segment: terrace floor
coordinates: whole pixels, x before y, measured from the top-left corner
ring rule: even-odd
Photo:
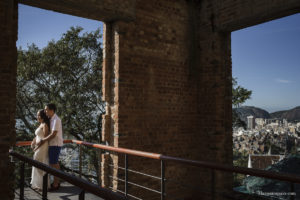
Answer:
[[[62,182],[61,185],[60,189],[54,192],[48,192],[47,197],[50,200],[62,199],[65,200],[78,200],[79,198],[80,189],[77,187],[70,184],[66,182]],[[28,187],[25,187],[24,190],[24,199],[31,200],[38,200],[42,199],[42,197],[41,193],[37,193],[37,192]],[[85,193],[85,199],[90,200],[103,200],[103,199],[94,195],[89,193]],[[15,200],[18,200],[19,198],[19,193],[18,189],[15,193]]]

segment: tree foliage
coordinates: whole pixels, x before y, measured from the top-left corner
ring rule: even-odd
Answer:
[[[100,117],[104,110],[104,106],[101,100],[101,85],[102,73],[101,69],[102,57],[102,51],[100,41],[101,36],[99,30],[94,32],[81,34],[82,28],[78,27],[73,27],[63,35],[60,40],[49,42],[47,46],[41,50],[33,44],[26,50],[18,49],[18,56],[17,89],[17,118],[18,124],[17,129],[19,133],[25,133],[31,136],[35,129],[36,113],[38,109],[43,109],[46,103],[51,102],[56,104],[59,115],[62,119],[64,131],[78,139],[99,140],[98,136],[100,135],[101,125]]]
[[[236,110],[233,110],[232,113],[232,127],[243,127],[245,130],[247,126],[245,122],[242,120],[241,119],[239,116],[239,115]]]
[[[34,132],[36,128],[36,114],[39,109],[43,109],[45,105],[50,102],[56,104],[57,108],[57,112],[62,121],[64,137],[69,136],[77,139],[100,143],[101,129],[102,125],[101,120],[101,116],[105,111],[104,104],[101,100],[102,80],[102,60],[101,35],[99,29],[93,32],[82,33],[82,27],[72,27],[57,41],[50,41],[45,48],[40,49],[34,44],[29,45],[27,50],[18,49],[17,93],[16,124],[17,140],[31,140],[34,136]]]
[[[251,90],[248,90],[238,85],[237,80],[236,78],[232,78],[232,103],[233,107],[237,108],[247,100],[251,98],[252,92]],[[235,127],[242,127],[246,128],[246,123],[240,119],[238,114],[235,109],[232,112],[232,126]]]
[[[233,150],[233,166],[243,167],[247,168],[248,166],[248,156],[249,156],[248,152],[244,151],[240,152],[236,150]],[[243,184],[243,180],[246,178],[246,175],[242,174],[235,173],[233,179],[234,177],[233,185],[234,183],[234,187],[237,187],[242,185]]]
[[[237,84],[237,80],[236,78],[232,78],[232,104],[234,107],[238,107],[242,104],[247,100],[251,98],[252,91],[246,89]]]

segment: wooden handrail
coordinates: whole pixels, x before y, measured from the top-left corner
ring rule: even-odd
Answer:
[[[286,173],[269,171],[257,169],[253,169],[242,167],[234,166],[230,165],[213,163],[214,162],[200,161],[190,160],[179,158],[168,156],[162,155],[161,158],[162,160],[173,161],[179,163],[185,164],[198,167],[202,167],[217,170],[235,173],[239,173],[241,174],[272,179],[296,183],[300,183],[300,176],[298,175]]]
[[[132,155],[149,158],[160,160],[161,154],[145,152],[141,151],[133,150],[124,148],[108,146],[107,145],[97,144],[87,142],[76,140],[64,140],[64,143],[72,143],[76,144],[83,145],[100,149],[122,153]],[[31,141],[19,141],[21,142],[17,142],[15,146],[29,146],[31,145]]]
[[[123,148],[117,147],[113,147],[105,145],[92,143],[76,140],[64,140],[64,143],[73,143],[110,151],[131,155],[143,157],[160,160],[171,161],[183,164],[211,169],[229,172],[255,176],[273,179],[290,182],[296,183],[300,183],[300,177],[299,175],[284,173],[274,172],[263,170],[246,168],[223,164],[219,164],[211,162],[190,160],[176,157],[168,156],[160,154],[140,151]],[[21,146],[28,143],[24,142],[25,141],[16,143],[17,146]]]
[[[22,161],[40,169],[48,173],[58,177],[82,189],[100,197],[105,199],[114,200],[126,200],[125,196],[117,193],[112,192],[112,191],[105,188],[103,188],[95,184],[89,182],[85,180],[69,174],[51,167],[45,164],[32,159],[10,150],[9,154],[14,157]]]
[[[30,146],[31,145],[31,141],[20,141],[16,143],[15,146]]]
[[[134,150],[124,148],[108,146],[109,145],[95,144],[91,143],[82,141],[74,140],[71,141],[76,144],[83,145],[100,149],[116,152],[125,154],[138,156],[143,157],[160,160],[161,156],[161,154],[147,152]]]
[[[15,146],[30,146],[32,141],[20,141],[16,143]],[[69,143],[73,143],[73,141],[71,140],[64,140],[64,144]]]

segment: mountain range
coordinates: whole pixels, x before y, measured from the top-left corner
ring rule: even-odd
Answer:
[[[256,118],[263,118],[267,119],[271,118],[286,119],[289,121],[300,121],[300,106],[294,108],[289,110],[279,111],[271,113],[267,112],[267,111],[257,107],[251,106],[243,106],[241,107],[232,109],[237,112],[241,120],[247,122],[247,116],[251,115],[255,117]]]

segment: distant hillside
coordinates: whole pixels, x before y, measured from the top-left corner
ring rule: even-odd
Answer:
[[[252,106],[241,106],[243,107],[235,108],[233,109],[236,110],[241,120],[242,120],[247,123],[247,116],[253,115],[255,118],[263,118],[267,119],[271,118],[286,119],[289,121],[300,121],[300,106],[294,108],[289,110],[279,111],[273,113],[269,113],[265,110]]]
[[[289,121],[300,121],[300,106],[294,108],[293,109],[282,111],[275,112],[270,114],[271,118],[277,118],[282,119],[284,118],[288,120]]]
[[[260,108],[259,108],[252,106],[241,106],[243,107],[235,108],[233,109],[236,110],[241,120],[242,120],[247,123],[247,116],[253,115],[255,118],[264,118],[266,119],[271,118],[270,114],[266,111]]]

